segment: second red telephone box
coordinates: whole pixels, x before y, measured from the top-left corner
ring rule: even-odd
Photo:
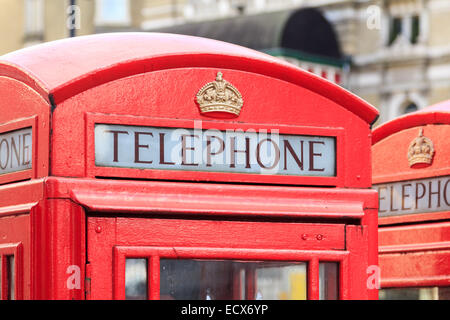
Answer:
[[[450,100],[387,122],[374,130],[373,160],[374,188],[379,192],[379,256],[381,272],[381,290],[380,298],[389,299],[450,299],[450,163],[449,159],[450,145]]]

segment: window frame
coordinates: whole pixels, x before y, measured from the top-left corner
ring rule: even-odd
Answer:
[[[389,22],[388,27],[389,25],[388,32],[388,47],[390,47],[394,44],[398,37],[403,36],[401,35],[405,32],[404,27],[404,22],[403,24],[404,17],[400,16],[393,16],[389,17]],[[396,27],[398,27],[398,30],[396,30]],[[395,23],[398,22],[398,25]]]
[[[425,38],[426,31],[424,23],[425,18],[424,13],[416,12],[401,14],[387,14],[387,17],[385,25],[387,26],[387,30],[385,36],[385,47],[389,48],[394,47],[396,42],[399,37],[404,37],[407,41],[410,46],[417,46],[421,44]]]
[[[125,300],[125,266],[127,258],[147,258],[148,276],[147,274],[148,283],[147,294],[150,300],[156,300],[160,299],[160,259],[196,259],[227,260],[292,261],[305,262],[307,265],[307,299],[319,300],[319,266],[321,262],[335,262],[339,263],[338,270],[338,299],[347,299],[347,291],[344,284],[347,277],[349,251],[286,250],[266,249],[251,249],[188,247],[176,247],[130,246],[114,246],[113,251],[113,299],[118,300]]]
[[[10,285],[8,279],[8,274],[9,270],[7,262],[7,256],[14,256],[14,300],[23,300],[23,246],[21,242],[18,243],[14,243],[0,244],[0,252],[1,274],[0,272],[1,281],[0,300],[9,300],[9,291]]]
[[[25,129],[31,128],[32,134],[32,142],[31,162],[32,160],[31,168],[23,170],[6,173],[0,175],[0,185],[15,181],[23,180],[27,180],[35,178],[39,175],[39,167],[37,164],[39,163],[37,145],[38,147],[37,138],[38,134],[37,132],[38,128],[37,124],[38,118],[37,116],[31,116],[33,117],[19,119],[0,125],[0,134],[4,134],[15,131]]]

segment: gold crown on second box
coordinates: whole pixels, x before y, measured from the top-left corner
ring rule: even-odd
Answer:
[[[416,164],[430,164],[432,161],[434,150],[433,142],[428,138],[423,135],[423,129],[420,129],[419,136],[414,139],[410,144],[408,151],[408,157],[409,165],[412,166]]]

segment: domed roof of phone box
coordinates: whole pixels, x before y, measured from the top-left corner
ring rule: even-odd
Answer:
[[[374,123],[379,112],[372,106],[348,91],[321,78],[269,55],[250,49],[220,41],[190,36],[161,33],[110,33],[76,37],[50,42],[19,50],[0,57],[0,75],[16,79],[25,83],[38,92],[50,103],[54,106],[69,98],[90,88],[112,81],[137,74],[161,70],[188,67],[215,67],[239,70],[260,74],[289,82],[308,89],[337,103],[357,115],[369,124]]]
[[[447,100],[408,114],[402,116],[394,119],[383,124],[373,130],[373,136],[372,143],[374,144],[395,133],[409,128],[429,124],[450,124],[450,100]]]

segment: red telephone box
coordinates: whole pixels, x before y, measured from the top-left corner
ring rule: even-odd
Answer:
[[[374,187],[379,193],[379,260],[381,272],[381,287],[380,298],[387,299],[450,299],[450,164],[449,160],[450,148],[450,100],[398,118],[384,124],[373,131],[373,179]]]
[[[2,298],[25,299],[377,299],[377,290],[368,284],[368,267],[377,264],[377,194],[371,187],[371,124],[377,116],[376,109],[339,87],[270,56],[234,45],[200,38],[165,34],[128,33],[80,37],[36,46],[2,56],[0,63],[0,165],[2,169],[0,193],[0,253],[2,257]]]

